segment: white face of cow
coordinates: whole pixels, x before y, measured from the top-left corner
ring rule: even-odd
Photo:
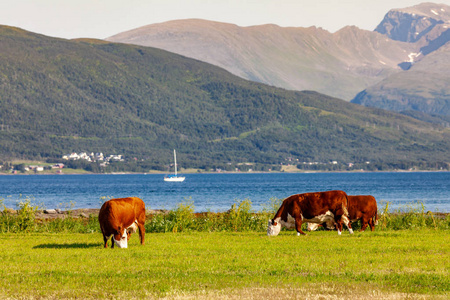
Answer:
[[[127,230],[124,230],[122,235],[119,240],[116,240],[115,236],[113,237],[114,241],[115,244],[120,248],[127,248],[127,240],[128,242],[127,235]]]
[[[277,236],[281,230],[281,226],[280,222],[276,222],[272,220],[269,220],[268,222],[267,235],[270,236]],[[275,226],[274,224],[275,222]]]

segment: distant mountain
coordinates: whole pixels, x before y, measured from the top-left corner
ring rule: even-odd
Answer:
[[[448,83],[450,82],[450,44],[437,51],[427,56],[413,66],[410,70],[395,74],[383,80],[379,83],[365,90],[357,95],[352,101],[354,103],[396,111],[400,112],[405,111],[417,111],[426,113],[432,115],[440,115],[447,116],[447,126],[450,126],[450,87]]]
[[[446,5],[433,3],[423,3],[412,7],[395,9],[390,10],[385,16],[381,23],[376,27],[375,31],[385,35],[394,40],[413,43],[423,40],[428,37],[428,40],[433,40],[444,32],[448,31],[448,27],[450,23],[450,7]]]
[[[200,20],[181,20],[149,25],[115,35],[106,40],[110,41],[155,47],[220,66],[243,78],[293,90],[313,90],[349,101],[358,95],[354,102],[389,109],[419,111],[425,113],[444,113],[449,109],[440,97],[434,98],[435,92],[430,92],[427,96],[417,95],[413,103],[402,106],[407,98],[414,94],[419,84],[412,80],[410,88],[404,85],[394,91],[404,100],[396,104],[383,105],[392,101],[393,95],[387,101],[370,100],[380,98],[381,91],[371,95],[382,82],[397,82],[397,78],[404,76],[411,80],[404,70],[408,70],[416,63],[438,50],[448,51],[445,46],[450,39],[450,7],[442,4],[424,3],[416,6],[390,10],[373,32],[359,29],[355,27],[346,27],[333,34],[319,28],[284,28],[273,25],[242,27],[229,24]],[[445,89],[441,90],[437,81],[427,80],[427,91],[438,91],[437,95],[448,95]],[[439,77],[444,81],[447,75],[438,73],[444,68],[431,70],[434,78]],[[426,69],[425,63],[430,61],[426,59],[421,68]]]
[[[312,90],[343,99],[350,100],[361,90],[380,81],[389,75],[400,71],[399,63],[410,59],[408,55],[417,51],[411,44],[391,40],[378,33],[359,29],[355,27],[346,27],[333,34],[320,28],[285,28],[274,25],[266,25],[246,27],[203,20],[189,19],[150,25],[115,35],[106,39],[110,41],[155,47],[217,65],[243,78],[293,90]]]
[[[450,132],[446,129],[391,112],[353,104],[314,92],[300,92],[290,91],[244,80],[218,67],[157,49],[95,40],[63,40],[35,34],[16,28],[0,26],[0,159],[33,159],[58,158],[67,153],[84,151],[122,154],[137,161],[146,160],[151,165],[163,165],[172,161],[172,149],[177,149],[178,158],[183,167],[225,166],[229,163],[251,163],[278,166],[289,158],[293,162],[325,162],[333,160],[363,164],[367,161],[401,167],[420,164],[437,166],[449,164]]]
[[[441,115],[432,122],[450,125],[450,120],[450,72],[450,6],[426,3],[406,9],[391,10],[385,17],[376,30],[387,35],[391,38],[402,41],[413,42],[420,46],[420,50],[411,62],[406,68],[408,71],[401,72],[392,75],[359,93],[351,102],[401,112],[415,111],[433,115]],[[428,117],[418,114],[413,114],[416,118],[432,120]]]

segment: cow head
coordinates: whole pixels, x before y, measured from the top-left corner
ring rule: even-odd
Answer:
[[[277,222],[272,219],[268,221],[267,235],[270,236],[277,236],[281,230],[281,226],[280,222]]]
[[[113,236],[114,242],[119,248],[127,248],[128,237],[127,236],[127,230],[126,230],[120,226],[118,226],[118,228],[116,232]]]

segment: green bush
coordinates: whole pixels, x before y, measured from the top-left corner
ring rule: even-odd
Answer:
[[[226,215],[223,213],[205,212],[207,213],[203,213],[197,214],[196,223],[197,230],[201,232],[215,232],[226,231],[227,229],[225,218]]]
[[[172,210],[167,213],[162,213],[153,215],[148,218],[145,225],[146,231],[151,232],[177,232],[188,231],[196,229],[195,223],[194,208],[194,204],[190,199],[186,199],[185,202],[179,203],[174,210]]]
[[[271,198],[267,205],[263,206],[262,210],[258,212],[253,212],[251,200],[247,199],[241,201],[237,199],[229,211],[216,213],[214,212],[194,213],[195,209],[192,199],[187,199],[183,202],[178,204],[175,209],[167,212],[148,215],[145,226],[146,232],[151,233],[196,231],[201,232],[216,232],[220,231],[237,232],[254,231],[265,232],[268,219],[272,218],[281,204],[282,199]],[[100,232],[100,227],[98,221],[98,216],[89,216],[89,218],[76,218],[69,213],[62,218],[47,220],[35,220],[35,216],[38,206],[32,204],[32,199],[28,197],[17,202],[18,210],[14,211],[7,209],[3,203],[3,199],[0,199],[0,233],[34,232],[71,233],[89,233]],[[380,202],[378,225],[375,227],[375,231],[396,230],[412,230],[429,228],[437,230],[450,230],[450,214],[435,214],[425,211],[423,203],[419,202],[407,205],[391,211],[389,202],[385,203]],[[353,227],[356,231],[360,225],[354,222]]]
[[[187,200],[183,203],[179,203],[175,209],[169,212],[168,217],[169,222],[172,232],[178,232],[187,231],[195,229],[194,206],[193,202],[191,200]]]
[[[227,218],[228,224],[227,229],[230,231],[255,231],[266,230],[265,225],[266,227],[267,221],[264,213],[254,213],[252,210],[252,203],[248,198],[242,201],[238,201],[232,205],[231,209],[227,213]]]
[[[378,222],[378,228],[382,230],[392,230],[415,229],[423,228],[442,229],[450,229],[450,215],[443,217],[438,217],[430,211],[426,212],[423,202],[418,201],[418,202],[405,205],[398,208],[392,211],[389,210],[390,202],[385,203],[383,208],[382,208]]]
[[[37,231],[42,232],[63,233],[88,233],[101,232],[98,220],[98,216],[94,216],[90,215],[87,219],[74,218],[70,213],[63,218],[58,218],[51,220],[46,221],[42,221],[37,227]]]
[[[24,200],[20,197],[16,204],[18,208],[16,212],[7,209],[3,203],[3,199],[1,199],[0,204],[1,209],[0,222],[0,232],[30,232],[35,231],[35,214],[38,209],[38,206],[33,204],[31,198],[27,196]]]

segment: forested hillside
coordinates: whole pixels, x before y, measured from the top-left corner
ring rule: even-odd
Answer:
[[[202,168],[247,162],[265,165],[278,165],[287,161],[326,162],[333,160],[350,163],[376,162],[391,164],[445,164],[449,162],[450,136],[449,130],[384,110],[363,107],[313,92],[294,92],[244,80],[214,66],[157,49],[93,40],[63,40],[35,34],[11,27],[0,26],[0,155],[0,159],[56,159],[67,153],[85,151],[123,154],[126,158],[147,161],[150,168],[167,164],[172,160],[172,149],[176,149],[181,166]]]

